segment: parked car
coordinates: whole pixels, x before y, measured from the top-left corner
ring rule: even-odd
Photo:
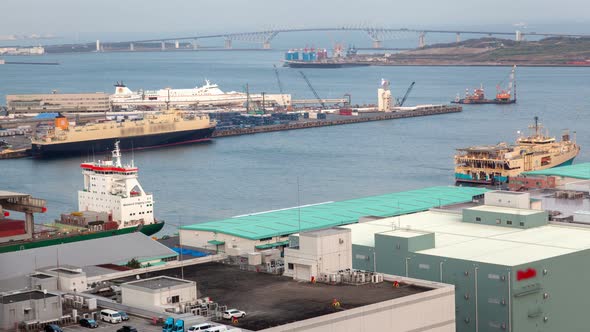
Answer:
[[[127,316],[126,312],[122,311],[118,311],[119,315],[120,314],[122,321],[128,321],[129,319],[128,314]]]
[[[119,323],[122,321],[121,316],[117,311],[106,309],[100,311],[101,320],[112,323]]]
[[[63,331],[58,325],[52,324],[48,324],[50,325],[46,325],[44,329],[44,332],[63,332]]]
[[[117,332],[138,332],[137,329],[131,326],[123,326],[123,327],[117,330]]]
[[[225,311],[224,310],[223,317],[224,319],[241,318],[246,316],[246,312],[235,309],[230,309]]]
[[[208,329],[214,326],[213,324],[207,323],[202,323],[200,324],[194,325],[189,328],[188,330],[189,332],[198,331],[203,331]]]
[[[204,330],[204,332],[224,332],[228,330],[226,326],[222,325],[218,325],[220,326],[215,326],[211,327],[208,329]]]
[[[97,328],[98,326],[97,322],[95,321],[96,320],[83,318],[79,320],[81,321],[79,322],[82,327],[93,328]]]

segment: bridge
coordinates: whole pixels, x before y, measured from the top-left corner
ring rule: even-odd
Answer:
[[[373,49],[381,49],[384,41],[399,39],[400,35],[415,35],[418,39],[418,47],[426,47],[426,35],[440,34],[445,35],[455,35],[456,41],[460,43],[462,35],[497,36],[511,36],[517,41],[523,41],[526,36],[545,37],[590,37],[590,34],[544,33],[516,31],[515,32],[497,31],[453,30],[418,29],[396,28],[358,27],[321,27],[317,28],[274,29],[259,31],[188,36],[113,42],[106,42],[96,41],[95,51],[103,51],[115,46],[120,49],[124,46],[130,51],[134,51],[140,45],[159,43],[161,50],[174,49],[187,48],[199,49],[199,40],[212,39],[224,39],[224,49],[232,49],[233,41],[240,41],[259,44],[265,49],[270,49],[272,40],[280,34],[303,32],[318,32],[351,31],[364,32],[371,41]]]

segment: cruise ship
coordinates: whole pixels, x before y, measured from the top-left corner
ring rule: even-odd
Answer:
[[[62,214],[60,220],[48,225],[43,225],[43,230],[30,235],[30,238],[4,242],[0,244],[0,253],[49,246],[57,244],[74,242],[136,232],[141,232],[149,236],[158,232],[164,227],[164,222],[154,219],[154,200],[152,194],[145,192],[138,179],[139,169],[132,163],[124,165],[121,160],[120,142],[116,141],[112,153],[112,157],[107,160],[102,160],[82,163],[83,187],[78,193],[78,210],[72,213]]]
[[[120,141],[121,148],[125,150],[150,148],[198,142],[210,139],[216,127],[216,122],[211,120],[207,114],[196,114],[186,113],[176,110],[167,110],[156,113],[145,113],[142,119],[118,121],[114,120],[91,123],[84,125],[70,127],[68,119],[62,116],[55,118],[55,126],[41,126],[34,135],[32,139],[32,156],[37,157],[47,157],[89,155],[110,150],[116,141]]]
[[[457,183],[495,184],[508,183],[510,177],[516,176],[524,172],[544,169],[571,164],[580,151],[580,147],[575,141],[571,139],[568,130],[563,133],[561,141],[557,141],[555,137],[551,137],[547,134],[543,134],[543,126],[537,122],[539,118],[535,117],[535,124],[528,127],[533,131],[529,136],[520,135],[513,146],[503,142],[497,145],[475,146],[458,149],[458,154],[455,155],[455,178]]]
[[[252,94],[234,91],[226,92],[222,91],[217,84],[213,84],[209,81],[205,79],[205,84],[191,89],[176,89],[168,88],[156,90],[146,90],[132,91],[122,82],[115,83],[115,93],[109,97],[112,107],[127,108],[141,106],[155,107],[167,105],[184,106],[242,106],[249,101],[261,101],[265,98],[269,104],[281,104],[290,103],[291,95],[257,94]]]

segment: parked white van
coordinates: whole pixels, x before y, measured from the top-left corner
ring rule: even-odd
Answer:
[[[123,320],[122,319],[121,315],[117,311],[107,309],[101,310],[100,315],[102,321],[113,323],[119,323]]]

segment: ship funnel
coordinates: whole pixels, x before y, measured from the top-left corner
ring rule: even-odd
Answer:
[[[115,83],[115,95],[126,95],[133,94],[133,92],[121,82],[120,84],[118,81],[116,85]]]
[[[67,130],[69,127],[69,123],[66,117],[64,116],[61,113],[55,118],[54,123],[56,128],[60,128],[62,130]]]

